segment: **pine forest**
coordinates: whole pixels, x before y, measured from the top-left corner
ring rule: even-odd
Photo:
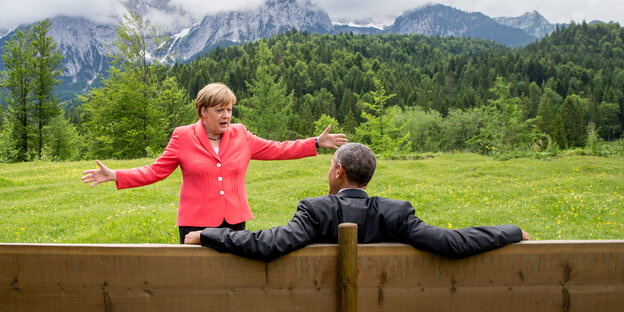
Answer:
[[[367,144],[382,157],[408,158],[424,153],[467,151],[504,158],[529,156],[550,157],[565,151],[607,156],[624,153],[624,30],[618,23],[572,24],[557,29],[542,39],[521,48],[510,48],[491,41],[463,38],[387,34],[371,35],[317,35],[292,29],[274,37],[240,45],[216,48],[190,62],[167,65],[150,62],[146,48],[162,39],[150,36],[151,30],[140,17],[131,14],[120,24],[110,69],[102,84],[64,103],[57,101],[52,90],[59,85],[60,63],[57,47],[46,36],[46,20],[26,31],[18,32],[5,47],[2,56],[7,68],[1,75],[2,99],[0,125],[0,162],[15,162],[35,160],[72,160],[102,158],[124,159],[156,156],[163,150],[174,128],[197,121],[194,102],[197,91],[210,82],[223,82],[233,90],[238,100],[234,107],[233,122],[241,122],[256,135],[270,140],[286,140],[316,136],[331,123],[333,132],[347,133],[350,140]]]

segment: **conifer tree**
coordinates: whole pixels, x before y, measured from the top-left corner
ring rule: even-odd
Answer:
[[[32,138],[30,130],[32,102],[33,94],[33,82],[34,60],[36,52],[32,43],[33,39],[33,35],[30,28],[23,30],[17,30],[13,37],[6,43],[2,57],[6,67],[5,71],[2,73],[0,85],[5,89],[6,93],[2,95],[8,109],[8,118],[5,127],[8,127],[5,133],[9,133],[13,142],[4,142],[5,147],[15,151],[7,154],[12,156],[5,161],[16,162],[31,160],[31,156],[28,153]]]
[[[79,134],[74,125],[69,122],[61,113],[55,117],[50,119],[47,124],[43,129],[43,135],[46,143],[43,148],[41,158],[45,160],[57,161],[74,160],[80,159],[83,142],[82,138]]]
[[[306,94],[294,102],[293,109],[294,113],[290,121],[290,129],[295,132],[296,137],[309,137],[314,135],[314,122],[315,118],[313,115],[311,107],[315,104],[314,97],[310,94]]]
[[[402,129],[394,127],[392,120],[393,109],[389,109],[385,107],[388,100],[395,96],[395,94],[387,95],[385,89],[379,80],[375,79],[374,82],[375,86],[375,90],[368,93],[364,98],[365,99],[362,103],[365,109],[362,113],[362,117],[367,120],[356,129],[356,136],[358,140],[369,145],[374,152],[389,154],[400,151],[411,151],[407,140],[410,136],[409,131],[404,137],[398,137]]]
[[[180,87],[175,77],[168,77],[159,84],[159,91],[156,95],[156,109],[163,114],[165,121],[165,129],[168,135],[171,135],[176,127],[192,123],[197,120],[197,118],[194,101],[189,100],[185,90]]]
[[[607,103],[603,102],[597,107],[598,115],[598,120],[601,125],[599,131],[602,137],[608,140],[613,140],[617,139],[622,132],[622,123],[619,122],[618,117],[618,113],[620,113],[620,108],[618,104],[614,103]]]
[[[572,95],[565,98],[560,114],[563,122],[563,133],[567,142],[567,147],[577,147],[584,146],[584,137],[586,133],[585,122],[582,115],[579,98],[577,95]]]
[[[168,140],[163,113],[157,109],[157,103],[163,99],[158,97],[161,91],[154,72],[155,64],[149,60],[148,46],[161,42],[155,34],[154,28],[147,25],[139,14],[133,11],[124,16],[124,20],[117,29],[117,39],[114,44],[118,51],[112,55],[113,63],[110,69],[108,78],[104,80],[102,88],[94,89],[80,98],[83,103],[83,127],[91,141],[89,145],[89,157],[102,157],[131,158],[151,156],[150,151],[156,151],[162,149]]]
[[[273,140],[284,140],[290,138],[290,132],[288,126],[294,99],[293,93],[287,93],[287,89],[286,85],[281,77],[276,81],[275,75],[271,75],[267,65],[260,65],[256,72],[256,76],[247,86],[251,95],[250,97],[242,100],[239,109],[241,112],[241,118],[248,127],[256,134],[266,139]]]
[[[539,118],[536,123],[540,131],[554,139],[553,136],[555,132],[554,130],[555,122],[555,117],[550,101],[551,101],[549,97],[544,97],[539,103],[537,114]]]
[[[33,94],[34,101],[33,106],[33,120],[35,125],[37,136],[36,152],[39,159],[42,155],[42,150],[45,143],[43,132],[44,127],[54,118],[59,115],[61,111],[56,98],[53,93],[54,87],[59,84],[62,70],[59,66],[61,64],[62,56],[55,42],[52,37],[48,35],[51,25],[50,21],[47,19],[33,26],[35,55],[33,73],[33,81],[34,85]]]
[[[537,113],[539,106],[539,101],[541,97],[542,93],[542,92],[538,85],[534,82],[533,82],[529,85],[529,89],[528,102],[526,113],[525,111],[526,118],[534,118],[537,114]]]

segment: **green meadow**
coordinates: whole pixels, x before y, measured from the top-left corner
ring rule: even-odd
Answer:
[[[438,154],[421,160],[379,160],[377,171],[367,190],[370,196],[381,196],[411,201],[416,210],[416,215],[427,223],[453,229],[471,226],[513,223],[528,231],[534,239],[550,240],[563,239],[624,239],[624,157],[567,156],[545,160],[524,158],[502,161],[474,154]],[[74,162],[35,162],[0,165],[0,243],[178,243],[178,233],[175,223],[181,179],[179,169],[163,181],[140,188],[117,191],[113,182],[90,188],[80,180],[83,170],[95,168],[95,161]],[[247,175],[248,198],[255,218],[247,223],[247,229],[257,230],[287,223],[295,211],[300,198],[325,195],[327,191],[327,170],[332,156],[321,155],[316,157],[290,161],[251,161]],[[154,159],[108,160],[102,161],[110,168],[120,169],[150,164]]]

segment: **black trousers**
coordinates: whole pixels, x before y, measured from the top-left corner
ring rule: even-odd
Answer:
[[[184,239],[186,235],[190,232],[202,230],[206,228],[207,227],[205,227],[180,226],[179,229],[180,240],[180,244],[184,244]],[[245,222],[242,222],[237,224],[233,224],[233,225],[228,223],[224,220],[222,224],[217,227],[218,228],[229,228],[236,231],[241,230],[245,230]]]

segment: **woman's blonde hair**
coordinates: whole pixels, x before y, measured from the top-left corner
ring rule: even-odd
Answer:
[[[196,109],[199,118],[202,118],[201,111],[203,107],[207,107],[224,106],[230,104],[234,105],[236,102],[236,98],[234,94],[225,84],[221,83],[211,83],[202,88],[198,93],[195,101]]]

